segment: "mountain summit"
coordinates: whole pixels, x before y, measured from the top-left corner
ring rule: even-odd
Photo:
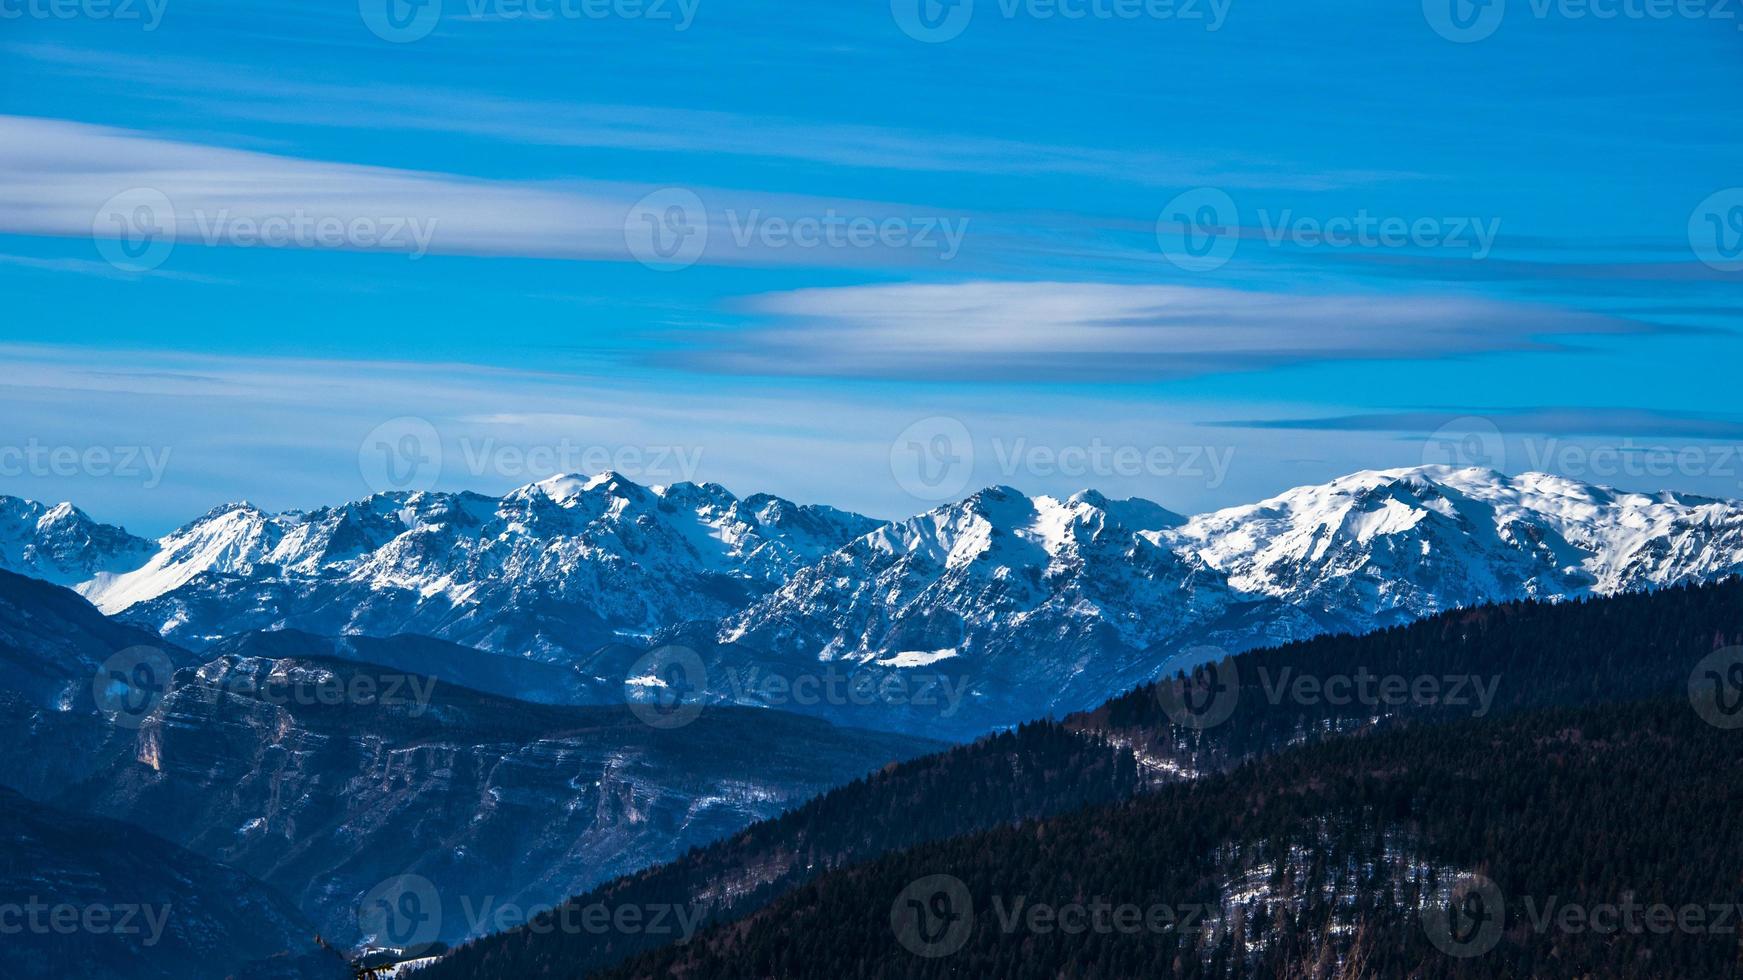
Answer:
[[[1187,519],[1143,499],[1115,501],[1089,490],[1062,500],[997,486],[909,519],[890,523],[761,494],[740,499],[716,483],[644,487],[616,473],[548,478],[495,498],[469,493],[385,494],[316,511],[269,514],[247,505],[224,506],[146,546],[122,532],[8,499],[1,512],[37,515],[35,537],[13,530],[5,553],[12,565],[80,579],[79,590],[99,606],[196,649],[247,630],[293,628],[326,635],[422,633],[495,651],[578,667],[611,684],[638,651],[662,636],[705,648],[711,669],[750,665],[785,677],[828,670],[949,679],[962,685],[961,714],[926,720],[925,731],[965,734],[1051,712],[1076,710],[1187,661],[1240,650],[1331,632],[1364,632],[1458,607],[1518,598],[1563,599],[1711,580],[1743,569],[1743,503],[1678,494],[1628,492],[1544,474],[1420,467],[1369,471]],[[80,565],[56,541],[95,541]],[[916,727],[923,722],[872,716],[855,723]],[[734,690],[722,700],[755,701]]]

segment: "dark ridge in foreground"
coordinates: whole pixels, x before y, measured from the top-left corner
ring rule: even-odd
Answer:
[[[902,980],[931,977],[1080,978],[1535,978],[1738,977],[1738,914],[1743,902],[1743,779],[1737,774],[1738,733],[1709,726],[1685,700],[1563,709],[1331,741],[1107,807],[921,846],[818,879],[747,919],[648,954],[605,976],[618,979],[669,977]]]
[[[0,902],[6,912],[0,948],[0,976],[88,977],[97,980],[198,980],[239,977],[285,980],[338,980],[352,975],[342,958],[315,941],[316,930],[288,900],[244,874],[216,864],[125,823],[73,813],[35,803],[10,790],[0,789]]]
[[[1326,637],[1234,657],[1230,674],[1199,671],[1203,691],[1226,679],[1227,719],[1203,728],[1174,724],[1179,684],[1146,686],[1062,724],[1036,723],[944,753],[891,767],[667,865],[616,880],[568,902],[568,912],[636,906],[683,907],[706,922],[734,922],[831,870],[855,865],[905,847],[1124,799],[1146,788],[1227,770],[1295,744],[1476,718],[1492,720],[1530,709],[1632,701],[1684,694],[1694,665],[1716,647],[1743,638],[1743,582],[1729,582],[1559,604],[1521,602],[1454,612],[1364,636]],[[473,941],[419,974],[426,978],[582,977],[675,938],[643,931],[520,928]],[[1442,681],[1438,700],[1339,704],[1295,696],[1293,682],[1305,672],[1316,678],[1354,677],[1362,672]],[[1451,678],[1466,678],[1457,698]],[[1480,699],[1472,685],[1479,680],[1488,694]]]

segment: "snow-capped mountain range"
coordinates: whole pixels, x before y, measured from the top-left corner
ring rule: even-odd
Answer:
[[[63,585],[88,581],[98,574],[121,572],[138,566],[157,550],[154,542],[128,534],[124,529],[98,523],[68,502],[50,506],[14,497],[0,496],[0,568]]]
[[[467,493],[384,494],[318,511],[268,514],[243,503],[219,508],[150,545],[71,509],[0,500],[0,544],[0,564],[23,573],[69,581],[98,606],[196,649],[248,629],[296,628],[316,633],[418,633],[610,675],[652,644],[676,637],[702,648],[711,668],[747,663],[791,673],[823,668],[949,675],[966,684],[961,713],[945,719],[860,722],[957,733],[1089,705],[1157,673],[1177,651],[1206,644],[1232,651],[1333,631],[1367,631],[1458,606],[1518,598],[1560,599],[1708,580],[1743,570],[1743,502],[1615,490],[1548,475],[1423,466],[1361,473],[1188,519],[1145,500],[1111,501],[1090,490],[1060,501],[997,486],[908,520],[889,523],[765,495],[738,498],[716,484],[645,488],[615,474],[547,479],[496,498]]]
[[[644,636],[670,624],[719,618],[778,586],[798,570],[878,524],[865,517],[761,495],[738,499],[718,485],[681,484],[651,490],[609,473],[591,478],[559,477],[528,485],[497,499],[470,493],[394,493],[308,512],[266,513],[246,503],[223,506],[163,537],[148,559],[129,570],[92,576],[77,589],[107,614],[127,613],[196,648],[243,630],[293,626],[317,633],[425,633],[493,650],[562,662],[624,637]]]

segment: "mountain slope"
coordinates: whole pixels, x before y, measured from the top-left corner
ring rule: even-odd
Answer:
[[[90,709],[92,684],[99,667],[113,655],[132,647],[149,647],[164,651],[169,660],[179,665],[192,662],[194,656],[165,643],[147,631],[105,618],[75,593],[31,577],[0,571],[0,664],[6,675],[5,687],[24,693],[37,706],[60,711],[79,705]]]
[[[0,972],[18,980],[75,976],[104,980],[197,980],[229,977],[339,979],[352,976],[341,957],[316,946],[314,929],[288,901],[256,881],[124,823],[53,809],[0,787],[0,904],[12,909],[4,942],[0,942]]]
[[[621,685],[605,685],[573,668],[494,653],[411,633],[382,638],[352,634],[327,638],[294,630],[247,633],[219,641],[201,653],[201,659],[230,656],[275,659],[317,658],[347,660],[417,674],[449,684],[507,698],[542,704],[606,704],[622,702]]]
[[[605,976],[630,977],[1126,977],[1584,978],[1734,976],[1739,963],[1735,930],[1743,841],[1729,831],[1743,791],[1734,774],[1735,734],[1708,725],[1681,699],[1538,713],[1326,743],[1121,804],[930,844],[824,876],[745,921],[709,930],[687,944],[665,947]]]
[[[1358,473],[1323,486],[1299,488],[1261,503],[1206,514],[1157,537],[1225,574],[1233,588],[1325,613],[1340,630],[1359,631],[1397,623],[1447,609],[1518,598],[1567,598],[1710,580],[1743,568],[1743,504],[1684,495],[1627,493],[1539,473],[1509,478],[1485,469],[1423,468]]]
[[[845,730],[795,715],[739,709],[713,710],[680,729],[652,728],[623,707],[553,707],[508,700],[383,668],[338,660],[225,656],[178,674],[173,688],[131,737],[114,746],[108,764],[55,796],[58,805],[127,820],[260,878],[292,897],[334,942],[364,941],[356,911],[373,886],[400,875],[418,875],[436,885],[442,910],[425,941],[452,940],[515,922],[487,918],[506,905],[527,908],[557,900],[601,880],[671,858],[688,846],[718,838],[878,765],[933,749],[937,744],[899,736]]]
[[[1669,493],[1635,494],[1534,473],[1511,478],[1488,470],[1423,467],[1365,472],[1186,520],[1144,500],[1112,501],[1090,491],[1059,501],[998,486],[909,520],[887,523],[762,495],[739,499],[714,484],[645,488],[616,475],[552,478],[495,499],[474,494],[388,494],[313,512],[268,515],[246,505],[225,506],[169,535],[137,570],[95,576],[79,586],[102,607],[196,649],[255,630],[297,630],[314,634],[418,634],[576,669],[590,689],[615,687],[648,647],[675,641],[699,650],[713,682],[701,696],[715,702],[785,707],[838,721],[948,737],[969,737],[1034,716],[1084,709],[1173,665],[1235,651],[1331,633],[1372,631],[1445,610],[1522,598],[1561,600],[1711,580],[1743,569],[1743,503]],[[951,710],[918,709],[907,696],[866,704],[767,698],[745,681],[773,677],[786,686],[825,675],[858,678],[869,688],[949,687]]]
[[[1095,494],[1082,494],[1065,501],[1029,497],[999,486],[912,519],[884,526],[801,570],[779,589],[721,623],[718,642],[771,655],[800,671],[820,662],[844,664],[845,669],[958,677],[970,683],[961,714],[936,720],[937,730],[970,733],[1054,711],[1081,708],[1149,674],[1161,658],[1147,655],[1157,644],[1210,627],[1246,602],[1197,558],[1178,554],[1120,520],[1132,514],[1154,527],[1168,527],[1180,520],[1165,511],[1116,506]]]
[[[874,526],[869,519],[823,507],[802,506],[764,495],[739,500],[716,484],[646,488],[608,472],[591,479],[558,476],[493,499],[475,494],[395,493],[315,511],[268,514],[245,504],[221,507],[165,537],[150,560],[125,574],[97,576],[80,589],[107,613],[122,612],[194,647],[247,630],[293,628],[315,633],[428,634],[461,643],[552,660],[567,660],[623,635],[643,635],[677,622],[720,617],[780,583],[793,571]]]
[[[18,498],[0,496],[0,569],[64,585],[87,581],[97,575],[130,569],[145,561],[154,552],[154,543],[127,533],[124,528],[101,524],[68,503],[50,506]]]
[[[1329,636],[1235,656],[1220,677],[1230,684],[1228,717],[1210,727],[1174,724],[1179,702],[1159,686],[1143,687],[1062,724],[1038,723],[886,769],[658,868],[617,879],[570,901],[571,908],[681,907],[705,921],[736,921],[835,868],[852,867],[899,848],[1125,798],[1136,792],[1224,772],[1303,742],[1516,715],[1525,711],[1684,696],[1694,669],[1716,647],[1743,641],[1743,581],[1562,603],[1518,603],[1454,612],[1364,636]],[[640,933],[519,930],[493,935],[460,947],[429,969],[428,980],[532,976],[581,977],[666,940]],[[1470,679],[1445,685],[1435,699],[1373,703],[1291,695],[1273,701],[1272,690],[1293,691],[1292,679],[1354,678],[1364,671],[1384,677]]]
[[[140,629],[107,619],[76,593],[37,579],[0,571],[0,722],[13,737],[0,741],[0,782],[39,800],[104,764],[116,741],[153,707],[152,692],[166,688],[173,669],[199,662],[195,656]],[[99,676],[108,677],[111,671],[120,671],[130,684],[139,680],[134,700],[96,702]],[[112,724],[100,713],[104,708],[123,711],[122,724]]]
[[[887,525],[798,572],[784,586],[722,621],[716,641],[746,652],[718,654],[723,661],[772,653],[795,669],[841,661],[872,667],[903,665],[952,676],[966,685],[963,712],[935,729],[963,734],[1037,715],[1085,709],[1114,691],[1151,679],[1164,663],[1189,664],[1211,656],[1330,633],[1367,632],[1451,609],[1522,598],[1560,600],[1711,580],[1743,569],[1743,503],[1669,494],[1631,494],[1536,474],[1510,478],[1484,469],[1423,468],[1368,472],[1185,521],[1157,518],[1137,527],[1121,523],[1119,507],[1088,493],[1061,502],[997,487],[908,521]]]
[[[504,906],[552,902],[601,880],[670,858],[687,846],[717,838],[887,762],[935,750],[938,742],[846,729],[782,712],[714,708],[682,728],[652,728],[621,704],[605,707],[548,707],[481,693],[397,667],[319,656],[316,651],[397,654],[415,662],[453,657],[444,671],[471,674],[503,664],[546,671],[557,669],[442,645],[424,638],[321,640],[276,633],[243,637],[208,662],[103,616],[79,595],[37,580],[0,572],[0,650],[16,668],[0,673],[0,718],[12,736],[0,744],[0,784],[70,809],[121,818],[269,882],[294,899],[327,937],[346,944],[361,939],[356,905],[373,885],[407,872],[433,881],[443,896],[442,940],[515,922],[473,919]],[[111,722],[93,699],[94,681],[117,650],[143,649],[162,658],[162,690]]]

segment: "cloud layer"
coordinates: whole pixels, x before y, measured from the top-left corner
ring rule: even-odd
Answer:
[[[610,261],[818,266],[902,265],[955,258],[970,219],[964,216],[928,214],[898,203],[837,200],[733,190],[655,188],[594,181],[547,183],[507,181],[307,159],[170,140],[108,127],[44,118],[0,115],[0,232],[121,240],[148,230],[173,235],[174,245],[285,247]],[[839,225],[840,243],[807,244],[807,228],[825,236]],[[877,233],[866,240],[845,237],[861,224]],[[670,254],[655,247],[655,236],[678,249]]]
[[[1569,436],[1619,436],[1706,440],[1743,440],[1743,421],[1652,409],[1609,407],[1539,407],[1526,409],[1384,412],[1327,417],[1232,421],[1205,423],[1217,427],[1332,432],[1372,432],[1427,433],[1477,417],[1506,432]]]
[[[1577,336],[1648,333],[1658,328],[1634,320],[1465,297],[1280,294],[1184,286],[978,281],[943,285],[883,285],[799,290],[756,297],[748,302],[749,311],[781,322],[732,334],[710,348],[673,355],[687,366],[728,373],[931,380],[1083,381],[1168,379],[1328,360],[1401,359],[1554,348]]]

